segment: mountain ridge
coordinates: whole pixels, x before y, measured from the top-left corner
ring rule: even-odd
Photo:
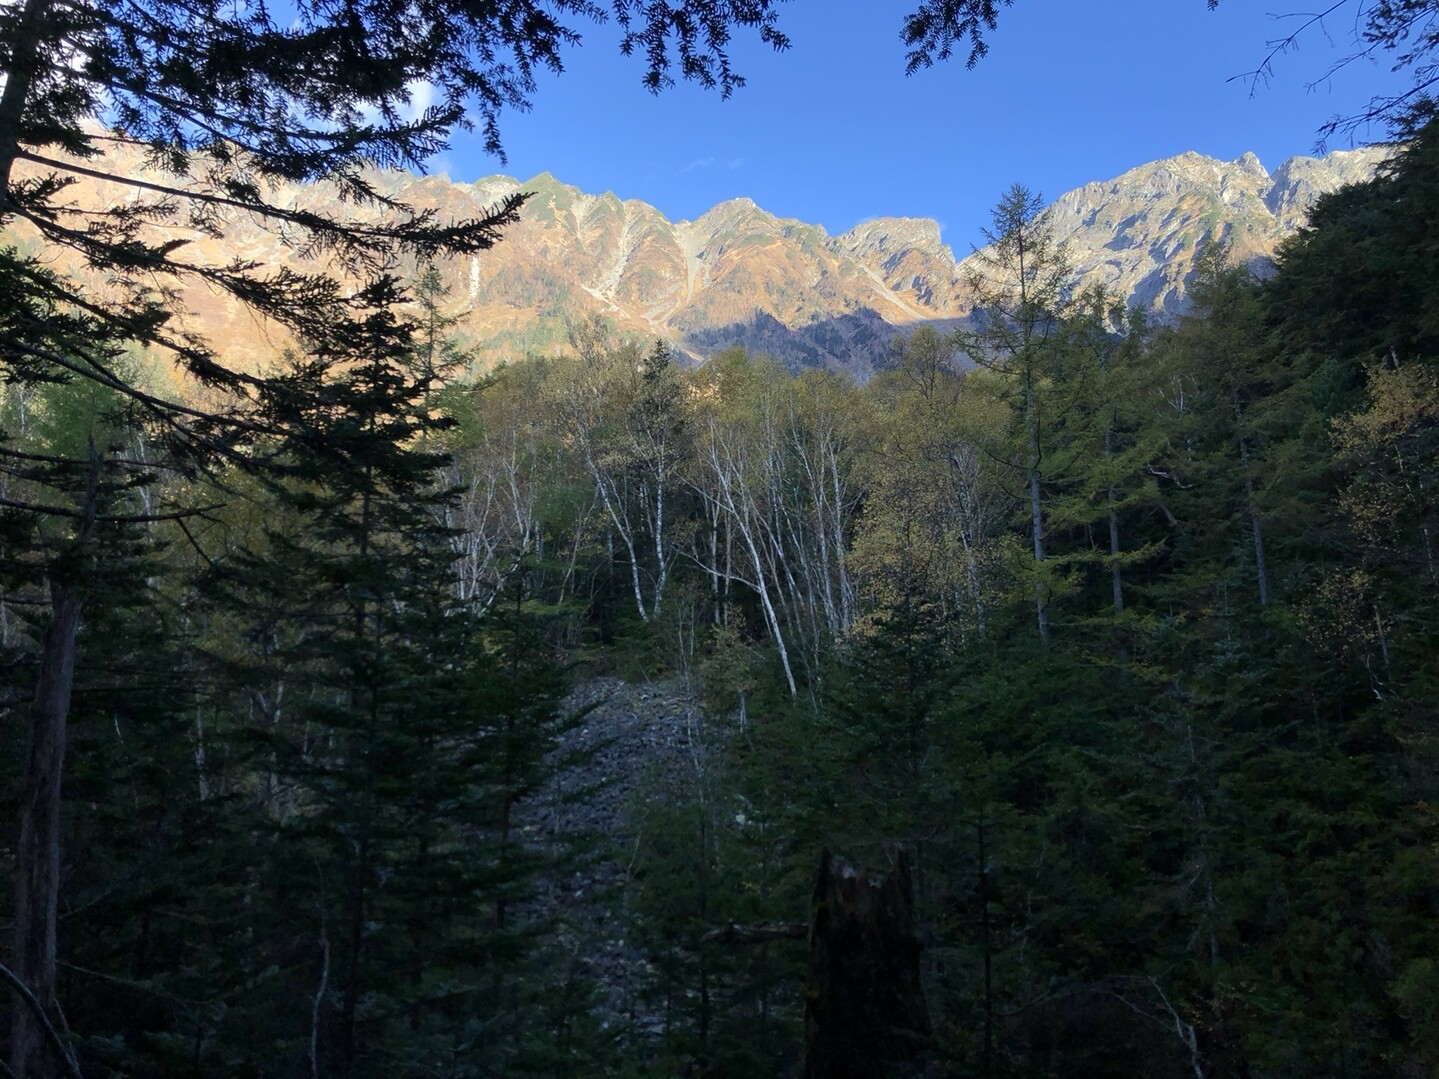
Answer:
[[[574,321],[600,316],[620,334],[663,339],[696,363],[734,345],[775,355],[792,366],[818,365],[865,378],[886,359],[894,337],[918,325],[955,326],[970,314],[968,281],[977,254],[957,258],[933,219],[882,215],[832,235],[823,226],[771,213],[746,196],[722,201],[692,220],[671,221],[653,205],[609,191],[592,195],[544,171],[524,181],[499,173],[462,184],[443,175],[375,172],[372,181],[384,195],[452,220],[478,216],[510,193],[531,192],[520,219],[491,252],[436,263],[446,289],[445,312],[489,363],[563,349]],[[1184,310],[1187,283],[1196,253],[1212,239],[1222,239],[1261,273],[1279,242],[1300,227],[1319,195],[1371,175],[1389,149],[1369,146],[1314,158],[1291,156],[1270,173],[1251,152],[1227,162],[1189,150],[1065,192],[1047,208],[1055,237],[1065,243],[1079,285],[1102,284],[1117,296],[1171,318]],[[191,321],[244,368],[276,349],[238,304],[191,287],[184,290]],[[253,221],[237,216],[221,241],[196,234],[194,245],[219,262],[239,254],[276,266],[301,259]],[[325,206],[336,194],[322,182],[278,189],[273,196],[290,206]],[[77,186],[76,202],[100,205],[129,195],[121,184],[89,182]],[[144,172],[139,155],[118,153],[109,168],[123,176]],[[414,279],[420,267],[401,262],[399,275]]]

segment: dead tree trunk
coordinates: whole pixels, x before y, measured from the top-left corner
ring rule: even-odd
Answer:
[[[805,1079],[874,1079],[907,1073],[920,1066],[931,1039],[931,1027],[920,978],[920,946],[915,933],[912,882],[906,857],[901,853],[883,884],[825,850],[822,855],[814,889],[809,965],[805,995]]]

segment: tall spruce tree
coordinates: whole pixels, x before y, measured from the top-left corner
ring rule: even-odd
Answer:
[[[437,486],[441,456],[423,449],[428,385],[412,377],[411,328],[384,307],[337,331],[269,380],[262,398],[266,417],[287,436],[266,448],[272,513],[261,543],[220,568],[219,587],[257,616],[249,635],[267,646],[253,657],[249,678],[285,679],[286,709],[254,727],[288,796],[270,809],[274,823],[263,875],[270,931],[286,941],[285,992],[252,1020],[291,1065],[343,1077],[424,1071],[460,1053],[478,1065],[499,1046],[478,1047],[466,1031],[521,947],[504,914],[531,868],[513,835],[512,803],[534,784],[558,697],[542,655],[530,642],[488,645],[455,601],[448,530],[440,523],[448,494]],[[309,997],[313,1007],[296,1011],[288,1002]],[[488,659],[487,647],[500,647],[504,664]],[[366,300],[393,299],[377,287]]]
[[[477,113],[490,149],[499,150],[498,119],[504,107],[525,107],[537,69],[559,69],[561,52],[579,39],[564,17],[601,21],[605,8],[579,0],[553,5],[347,4],[302,3],[281,18],[267,8],[141,0],[119,4],[25,0],[0,9],[0,229],[19,224],[37,238],[30,250],[0,245],[0,360],[7,380],[86,379],[129,398],[169,450],[191,459],[224,452],[236,432],[254,430],[234,406],[259,388],[254,376],[226,367],[208,342],[174,325],[181,287],[191,283],[217,289],[303,338],[317,339],[343,318],[347,299],[337,275],[367,276],[399,255],[467,254],[487,250],[524,200],[518,195],[471,221],[446,221],[382,195],[365,171],[370,166],[418,165]],[[769,0],[719,5],[703,0],[658,7],[617,0],[611,10],[624,31],[623,49],[645,53],[647,86],[662,88],[673,71],[727,93],[742,83],[725,50],[732,26],[752,28],[776,47],[784,47]],[[73,643],[84,603],[72,592],[58,605],[41,672],[47,705],[37,712],[35,773],[27,778],[47,803],[58,803],[64,761],[63,736],[73,678]],[[272,270],[241,258],[208,259],[172,229],[180,221],[197,236],[220,239],[235,219],[259,221],[302,250],[330,257],[320,271]],[[44,999],[53,980],[54,887],[40,882],[51,841],[22,847],[20,879],[36,878],[39,895],[18,894],[17,953],[36,955],[37,971],[20,962]],[[207,408],[143,388],[115,366],[116,354],[129,343],[156,346],[220,397]],[[273,182],[321,180],[335,183],[343,202],[377,209],[371,219],[290,206],[273,197]],[[72,205],[64,192],[78,181],[123,182],[133,194],[98,212]],[[106,279],[102,290],[51,269],[61,249]],[[443,103],[407,116],[420,85],[438,87]],[[36,1043],[40,1029],[21,1031],[22,1047]],[[111,151],[128,157],[128,169],[106,159]],[[52,809],[36,806],[37,819],[53,819]]]

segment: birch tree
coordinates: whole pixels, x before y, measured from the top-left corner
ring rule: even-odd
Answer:
[[[697,553],[712,578],[746,585],[754,593],[792,693],[798,693],[794,662],[799,659],[812,677],[818,674],[822,653],[851,626],[858,613],[859,587],[852,565],[853,527],[863,492],[856,473],[853,446],[859,395],[832,377],[810,372],[794,380],[775,364],[734,355],[701,376],[693,487],[706,506],[710,537]]]
[[[459,384],[448,391],[444,409],[456,424],[444,437],[451,456],[444,470],[445,483],[455,492],[455,500],[443,508],[456,556],[456,585],[460,600],[486,607],[532,556],[559,555],[545,544],[563,544],[573,555],[578,535],[587,535],[593,510],[577,463],[563,445],[563,433],[543,408],[548,378],[544,363],[535,361],[505,367],[472,384]],[[573,573],[573,559],[560,574],[559,591],[562,596]]]
[[[554,368],[550,383],[553,401],[565,425],[564,432],[591,481],[611,533],[623,547],[636,612],[646,624],[659,615],[671,571],[678,554],[672,538],[676,527],[675,502],[685,426],[679,376],[667,349],[658,344],[646,355],[634,343],[617,344],[602,323],[592,322],[572,330],[571,343],[578,355]]]

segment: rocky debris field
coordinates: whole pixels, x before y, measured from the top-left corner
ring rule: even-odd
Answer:
[[[644,791],[646,777],[658,770],[692,767],[691,756],[701,717],[695,696],[680,679],[632,685],[614,677],[582,681],[565,701],[565,714],[582,718],[560,738],[551,760],[555,770],[544,786],[516,810],[519,832],[538,852],[557,856],[562,869],[547,880],[530,917],[555,924],[555,944],[573,959],[577,975],[601,988],[600,1015],[607,1024],[623,1024],[640,1035],[658,1032],[663,1020],[647,1012],[637,993],[649,968],[643,953],[626,940],[625,900],[639,840],[630,811]]]

